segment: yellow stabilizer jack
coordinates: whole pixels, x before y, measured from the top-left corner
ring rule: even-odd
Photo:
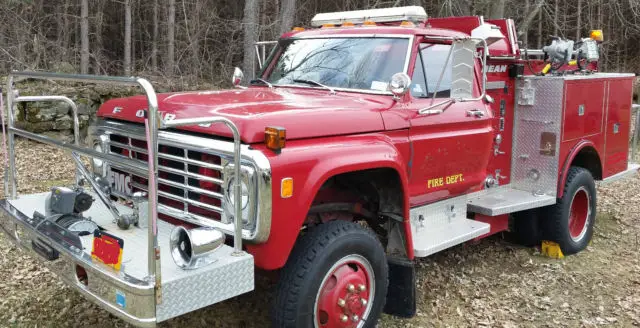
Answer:
[[[541,253],[549,257],[557,259],[561,259],[565,257],[564,256],[559,244],[556,243],[551,241],[542,241],[541,249]]]

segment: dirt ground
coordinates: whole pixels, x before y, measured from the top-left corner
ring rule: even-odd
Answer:
[[[500,235],[472,244],[463,245],[417,261],[418,289],[418,315],[407,321],[384,315],[377,327],[631,327],[640,325],[640,178],[635,178],[599,188],[597,220],[592,244],[582,253],[559,260],[544,257],[535,249],[523,248],[506,242]],[[0,327],[130,327],[97,307],[63,284],[51,273],[0,236]],[[268,327],[269,280],[258,278],[256,291],[166,322],[161,327]],[[51,186],[67,183],[73,169],[65,154],[35,143],[20,140],[18,145],[19,171],[19,188],[22,193],[46,190]]]

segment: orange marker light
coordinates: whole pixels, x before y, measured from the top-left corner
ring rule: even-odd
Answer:
[[[591,31],[590,32],[590,37],[591,39],[599,42],[603,42],[604,39],[603,32],[602,30],[593,30]]]
[[[334,28],[335,26],[336,25],[332,24],[326,23],[328,24],[324,24],[320,27],[323,28]]]
[[[364,21],[362,25],[365,26],[376,26],[377,24],[373,21]]]
[[[266,127],[265,132],[265,143],[266,147],[278,153],[281,149],[285,147],[286,133],[285,128],[279,127]]]
[[[288,198],[292,197],[293,193],[293,179],[289,177],[290,178],[283,178],[281,181],[281,197],[284,198]]]
[[[342,25],[342,27],[353,27],[356,25],[352,22],[344,22]]]
[[[305,28],[301,27],[295,27],[291,30],[294,32],[298,32],[305,31]]]
[[[415,24],[412,22],[408,21],[404,21],[399,25],[402,27],[415,27]]]

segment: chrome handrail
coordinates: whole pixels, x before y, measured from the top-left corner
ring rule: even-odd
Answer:
[[[148,273],[147,282],[154,284],[157,304],[161,301],[160,256],[157,234],[157,185],[151,182],[157,180],[157,141],[158,103],[155,91],[148,80],[136,77],[119,77],[52,73],[46,72],[13,72],[8,76],[7,83],[8,140],[9,167],[7,173],[11,182],[11,191],[9,197],[13,199],[17,198],[17,183],[15,173],[15,135],[19,135],[30,139],[70,150],[74,152],[101,159],[120,163],[124,166],[130,168],[139,173],[144,172],[150,176],[150,190],[153,190],[153,195],[149,200],[149,211],[151,224],[148,225]],[[77,108],[69,98],[48,96],[38,97],[14,97],[14,82],[18,78],[75,82],[137,86],[142,88],[147,98],[149,114],[151,118],[149,125],[153,138],[149,140],[148,155],[149,159],[147,168],[132,161],[127,161],[110,154],[98,152],[92,149],[88,149],[79,145],[79,136]],[[15,127],[15,114],[13,110],[13,102],[37,101],[63,101],[69,103],[73,108],[74,132],[75,140],[73,144],[57,140],[26,131]]]
[[[170,128],[191,125],[200,125],[218,123],[223,123],[232,131],[234,142],[234,194],[235,201],[234,230],[234,255],[238,255],[242,254],[242,225],[241,178],[241,173],[240,164],[241,160],[240,135],[237,126],[230,120],[226,118],[212,116],[214,117],[190,118],[184,119],[162,120],[160,122],[160,128]]]

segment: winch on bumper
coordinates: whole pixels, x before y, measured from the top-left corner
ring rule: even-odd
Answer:
[[[137,326],[153,326],[157,323],[253,290],[254,286],[254,258],[242,250],[243,229],[240,202],[235,207],[235,221],[232,225],[233,247],[223,244],[225,234],[211,227],[189,230],[157,219],[158,191],[157,187],[158,173],[157,165],[158,129],[183,125],[206,123],[225,123],[234,133],[234,174],[240,177],[240,143],[238,129],[228,120],[216,117],[168,122],[159,120],[156,95],[149,82],[143,79],[23,72],[10,75],[8,81],[8,147],[9,166],[5,168],[5,194],[8,198],[0,201],[0,226],[9,239],[41,261],[64,281],[89,299],[118,317]],[[13,83],[14,77],[141,86],[148,98],[150,119],[145,123],[149,160],[145,165],[80,146],[78,142],[79,132],[76,106],[72,100],[63,96],[14,97]],[[96,200],[88,209],[84,208],[71,214],[91,222],[101,228],[90,233],[73,233],[51,215],[51,193],[17,195],[14,140],[16,135],[71,151],[78,170],[76,181],[92,185],[86,193]],[[79,155],[111,162],[115,162],[148,174],[148,210],[143,219],[140,211],[111,200],[79,159]],[[14,102],[63,101],[71,105],[74,116],[75,144],[67,143],[14,128]],[[128,229],[118,227],[118,217],[141,216],[141,226]],[[96,245],[107,245],[107,249],[116,250],[117,266],[104,260]],[[241,199],[239,182],[235,194],[236,199]],[[85,189],[76,185],[74,192]],[[206,258],[206,261],[190,261]]]
[[[16,200],[0,200],[0,225],[8,237],[21,248],[31,253],[69,285],[113,314],[133,324],[141,326],[153,326],[157,323],[252,290],[254,286],[254,272],[253,257],[245,252],[233,256],[233,248],[224,245],[214,253],[215,262],[196,270],[183,270],[176,266],[169,252],[169,235],[174,226],[163,221],[158,221],[158,240],[161,250],[161,298],[156,306],[155,282],[146,280],[146,231],[142,229],[120,230],[112,221],[106,208],[98,201],[86,212],[99,226],[124,240],[123,267],[120,272],[92,260],[90,252],[93,235],[81,236],[83,250],[66,237],[72,233],[50,221],[34,219],[29,213],[36,211],[44,213],[46,193],[19,196]],[[131,211],[128,207],[118,206],[122,214]],[[56,260],[45,258],[52,254],[58,255]]]

